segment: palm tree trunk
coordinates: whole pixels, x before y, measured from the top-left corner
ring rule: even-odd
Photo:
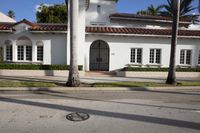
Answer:
[[[70,87],[78,87],[80,84],[79,74],[78,70],[77,59],[78,55],[77,57],[78,40],[78,20],[79,4],[79,0],[69,0],[69,2],[70,8],[69,12],[70,10],[69,22],[70,20],[69,32],[67,33],[70,33],[70,67],[68,80],[66,84],[66,85]],[[67,2],[68,0],[64,0]]]
[[[179,20],[180,4],[180,0],[173,0],[173,19],[172,32],[171,47],[170,63],[168,74],[168,76],[166,82],[168,84],[174,84],[175,86],[176,82],[176,52],[177,38],[178,34]]]
[[[199,4],[198,9],[200,15],[200,0],[199,0]]]

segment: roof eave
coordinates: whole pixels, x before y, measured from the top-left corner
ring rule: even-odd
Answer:
[[[123,17],[110,16],[110,19],[113,20],[129,20],[129,21],[133,20],[140,21],[153,22],[157,22],[168,23],[172,23],[172,21],[170,20],[162,20],[148,19],[137,18]],[[187,22],[181,21],[178,23],[185,24],[192,24],[192,22]]]
[[[12,33],[14,31],[12,30],[0,30],[0,33]]]
[[[156,37],[167,38],[171,38],[171,35],[162,35],[148,34],[127,34],[113,33],[98,33],[86,32],[86,35],[99,35],[114,36],[129,36],[144,37]],[[178,38],[189,38],[196,39],[200,39],[200,36],[183,36],[179,35]]]
[[[31,33],[45,33],[43,34],[48,33],[62,34],[67,34],[69,32],[65,31],[38,31],[30,30]]]

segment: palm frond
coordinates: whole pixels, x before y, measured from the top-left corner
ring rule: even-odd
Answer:
[[[191,12],[195,10],[196,8],[193,7],[192,4],[194,0],[181,0],[180,3],[180,17],[187,17],[191,19],[191,20],[195,20],[196,18],[197,17],[191,17],[192,16],[191,13]],[[167,4],[163,5],[162,6],[164,10],[161,12],[161,15],[168,16],[173,16],[173,0],[167,0]],[[199,12],[200,10],[200,5],[199,7]],[[199,6],[200,4],[200,0],[199,1]],[[187,16],[191,16],[189,17]]]

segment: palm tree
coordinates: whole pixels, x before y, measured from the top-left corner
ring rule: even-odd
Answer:
[[[200,0],[199,0],[199,4],[198,9],[200,14]]]
[[[77,59],[77,55],[78,39],[78,14],[79,0],[69,0],[70,10],[69,25],[69,32],[67,33],[70,33],[70,67],[68,80],[66,84],[67,86],[72,87],[78,87],[80,84],[79,74],[78,70]],[[65,0],[66,6],[68,2],[68,0]]]
[[[157,7],[153,6],[155,5],[149,5],[151,6],[147,7],[147,10],[142,10],[137,12],[137,14],[142,15],[150,15],[155,16],[160,14],[160,10],[164,7],[162,5]]]
[[[10,10],[9,10],[7,14],[7,16],[11,18],[15,18],[15,15],[14,11]]]
[[[187,17],[191,16],[189,13],[194,10],[197,9],[193,7],[192,4],[192,2],[195,0],[180,0],[180,9],[179,16],[182,17]],[[173,4],[174,0],[167,0],[167,4],[162,5],[162,6],[164,9],[165,10],[161,12],[162,15],[169,16],[173,16]]]
[[[176,56],[175,58],[176,52],[177,38],[178,34],[179,20],[180,4],[180,0],[173,0],[173,19],[172,32],[171,47],[170,63],[168,74],[168,76],[166,82],[168,84],[174,84],[175,86],[176,82],[176,75],[175,70],[176,72],[176,66],[175,61],[176,63]]]
[[[160,10],[164,7],[161,5],[162,6],[155,7],[152,5],[150,5],[147,9],[148,14],[151,15],[155,16],[160,14]]]

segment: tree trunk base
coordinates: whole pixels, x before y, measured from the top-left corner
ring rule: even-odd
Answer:
[[[74,78],[69,79],[66,84],[66,86],[71,87],[79,87],[81,83],[79,79],[80,78],[76,78],[72,77]]]
[[[80,86],[80,82],[67,82],[66,85],[68,87],[79,87]]]
[[[166,83],[167,84],[176,85],[177,83],[175,79],[173,78],[167,78]]]

